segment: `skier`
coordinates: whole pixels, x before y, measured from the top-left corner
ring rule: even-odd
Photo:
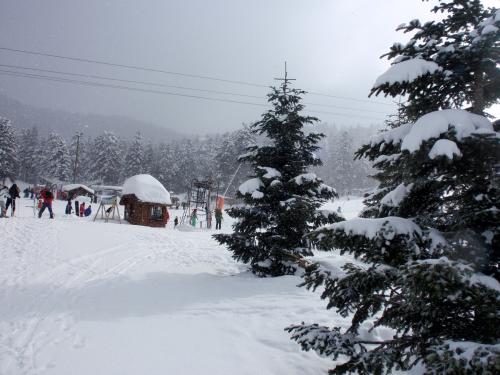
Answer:
[[[15,202],[16,198],[20,198],[20,194],[19,196],[20,191],[19,187],[14,183],[10,188],[8,193],[8,197],[6,203],[6,212],[8,209],[10,205],[11,207],[11,215],[13,218],[15,211],[16,206]]]
[[[39,212],[38,216],[40,219],[46,207],[49,211],[50,217],[52,220],[54,217],[52,209],[52,204],[54,197],[48,186],[41,191],[40,195],[43,200],[42,206]]]
[[[177,216],[176,216],[174,220],[174,228],[175,230],[178,225],[179,223],[179,220]]]
[[[191,219],[191,225],[194,227],[196,227],[198,217],[197,216],[197,209],[194,209],[192,212],[190,219]]]
[[[30,190],[29,188],[26,188],[23,190],[24,198],[29,198],[29,194]]]
[[[223,217],[222,210],[220,208],[216,208],[218,209],[215,209],[216,229],[215,227],[216,230],[221,229],[221,225]]]

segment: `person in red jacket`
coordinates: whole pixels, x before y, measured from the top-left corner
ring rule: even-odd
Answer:
[[[38,216],[40,219],[46,207],[49,211],[50,217],[52,220],[54,217],[52,209],[53,195],[49,188],[45,187],[41,192],[40,195],[43,200],[43,203],[41,208],[39,212]]]

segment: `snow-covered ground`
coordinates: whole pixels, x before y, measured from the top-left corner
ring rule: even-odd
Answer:
[[[113,223],[93,222],[91,218],[65,217],[64,202],[55,202],[55,220],[49,220],[47,211],[42,219],[34,219],[30,200],[20,199],[16,217],[0,220],[0,375],[53,374],[62,375],[117,374],[313,374],[324,373],[333,366],[330,361],[300,350],[283,329],[288,325],[304,321],[325,324],[347,325],[346,321],[326,309],[317,294],[295,286],[301,281],[298,277],[287,277],[259,279],[246,272],[244,266],[233,261],[229,252],[210,238],[214,231],[174,231],[171,224],[165,229],[151,228]],[[362,206],[360,198],[331,203],[328,209],[336,209],[340,204],[347,219],[355,216]],[[322,254],[321,259],[340,266],[347,258]],[[230,231],[230,220],[226,216],[222,230]],[[182,213],[173,211],[170,218]]]

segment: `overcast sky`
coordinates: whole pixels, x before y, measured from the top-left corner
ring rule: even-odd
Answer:
[[[88,0],[82,1],[54,0],[2,1],[0,16],[0,46],[103,61],[268,85],[275,84],[273,78],[282,76],[284,61],[288,63],[289,77],[296,78],[295,86],[309,91],[365,100],[374,81],[388,66],[387,61],[378,59],[394,41],[407,41],[407,36],[394,31],[397,25],[415,18],[426,20],[432,17],[428,11],[433,3],[416,0],[245,0],[185,0],[181,1],[153,0]],[[28,104],[83,113],[120,114],[151,122],[187,133],[205,134],[237,129],[242,123],[257,120],[265,107],[97,87],[90,87],[0,75],[0,92]],[[241,85],[78,62],[0,51],[0,64],[13,65],[150,82],[201,89],[215,90],[257,96],[261,99],[124,83],[107,83],[193,95],[264,104],[267,88]],[[367,102],[310,95],[304,99],[310,111],[328,111],[336,114],[313,112],[324,122],[350,125],[376,123],[394,109],[389,99],[373,98]],[[353,109],[316,106],[312,103]],[[484,1],[491,6],[495,1]]]

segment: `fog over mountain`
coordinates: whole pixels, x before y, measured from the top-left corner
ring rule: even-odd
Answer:
[[[114,115],[105,115],[77,113],[41,108],[21,103],[21,102],[0,94],[0,116],[5,117],[11,120],[14,127],[19,129],[24,128],[30,128],[36,126],[41,134],[54,131],[66,139],[70,138],[77,132],[83,132],[85,136],[94,137],[106,131],[111,131],[125,139],[130,139],[139,130],[145,139],[157,142],[168,142],[181,139],[187,136],[171,129],[167,125],[161,126],[129,117]]]

